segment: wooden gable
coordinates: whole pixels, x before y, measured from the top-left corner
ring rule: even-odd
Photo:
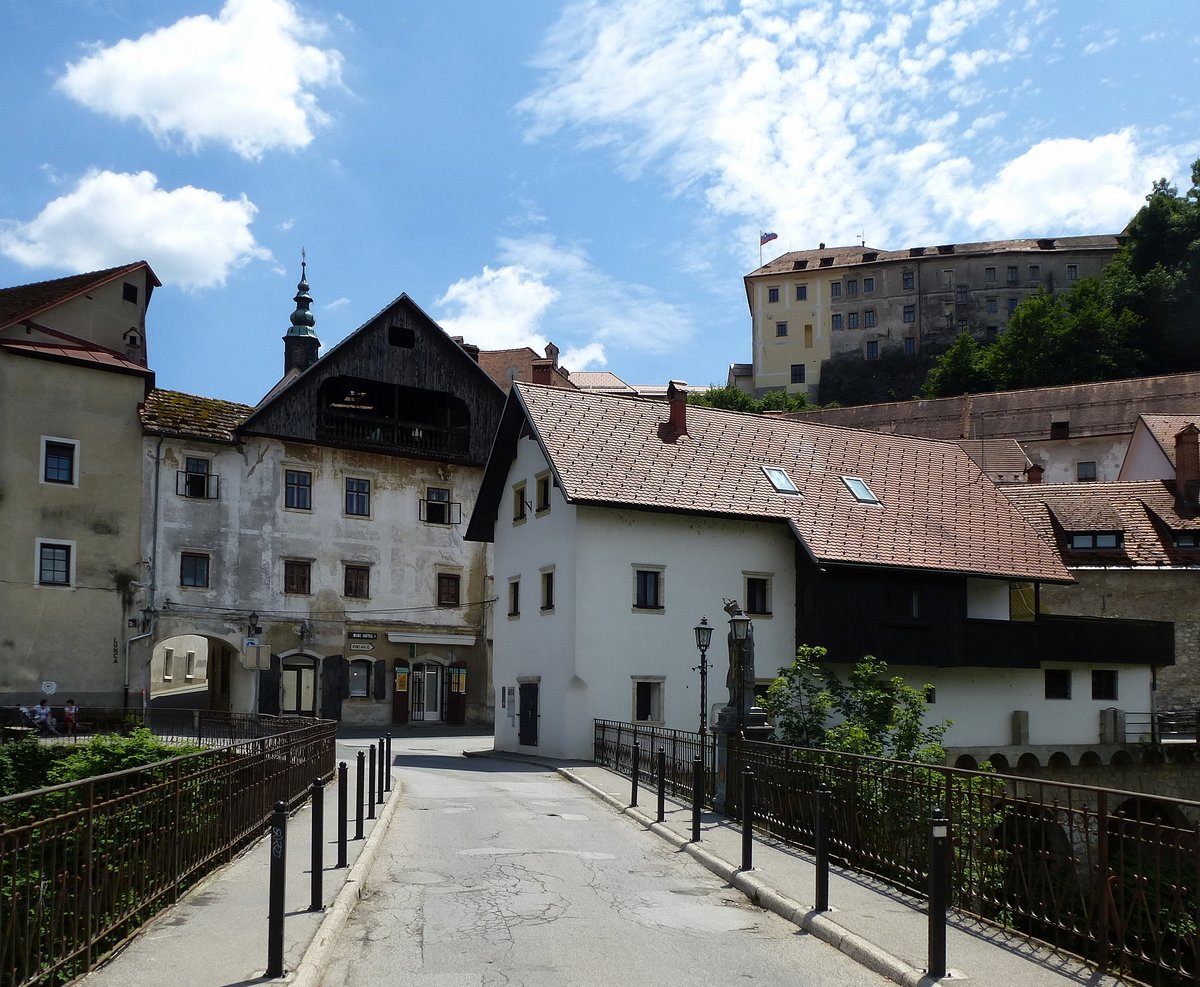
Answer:
[[[401,456],[475,464],[485,463],[504,402],[504,393],[481,367],[407,296],[403,295],[265,400],[238,430],[243,433]]]

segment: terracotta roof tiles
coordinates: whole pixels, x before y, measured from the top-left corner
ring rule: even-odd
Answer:
[[[188,437],[223,442],[236,441],[235,431],[253,410],[251,406],[169,390],[155,389],[148,397],[141,410],[143,428],[147,434]]]
[[[794,420],[687,406],[687,435],[676,435],[666,421],[669,409],[660,401],[520,385],[513,389],[549,459],[564,495],[572,502],[757,518],[788,523],[814,558],[826,564],[882,565],[1023,579],[1069,582],[1071,578],[1056,554],[957,445],[947,442],[858,431]],[[800,490],[799,496],[777,492],[762,467],[782,467]],[[863,478],[882,503],[859,503],[842,477]]]

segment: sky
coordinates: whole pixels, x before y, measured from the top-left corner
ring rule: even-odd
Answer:
[[[159,387],[254,404],[278,381],[303,248],[323,352],[405,292],[446,330],[486,349],[556,344],[569,370],[609,370],[630,383],[724,384],[730,363],[750,361],[751,327],[742,277],[759,266],[761,232],[777,234],[760,255],[862,242],[879,249],[1014,237],[1118,232],[1161,176],[1186,190],[1200,141],[1194,81],[1200,74],[1200,32],[1189,0],[741,0],[433,0],[363,0],[342,6],[327,0],[0,0],[10,43],[0,64],[0,286],[13,286],[147,259],[160,279],[147,316],[147,347]]]

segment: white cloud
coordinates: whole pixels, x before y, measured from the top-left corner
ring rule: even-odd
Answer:
[[[802,4],[773,0],[663,0],[651,6],[639,0],[580,0],[569,5],[547,36],[536,66],[542,73],[540,84],[519,106],[529,121],[528,140],[546,140],[565,131],[580,147],[606,147],[629,178],[655,169],[677,195],[702,197],[708,213],[777,230],[785,241],[851,243],[864,228],[870,243],[883,247],[1000,235],[991,223],[1029,222],[1020,232],[1092,232],[1124,225],[1156,174],[1175,172],[1168,155],[1146,144],[1151,135],[1132,131],[1092,136],[1090,153],[1103,153],[1111,170],[1093,214],[1077,204],[1080,167],[1027,168],[1029,159],[1049,164],[1055,144],[1030,145],[1036,127],[1016,128],[1006,109],[1020,90],[1020,70],[996,75],[1001,64],[1028,63],[1044,43],[1045,18],[1018,16],[997,0],[943,0],[920,4],[834,0]],[[980,200],[981,187],[1000,194],[1012,207],[1021,194],[1040,205],[1003,214]],[[1122,202],[1135,205],[1118,223],[1111,218]]]
[[[1101,38],[1085,45],[1082,51],[1084,55],[1093,55],[1101,53],[1115,46],[1118,40],[1118,32],[1114,30],[1108,30],[1103,33]]]
[[[0,221],[0,253],[26,266],[88,271],[146,258],[164,283],[190,290],[224,284],[230,271],[253,259],[269,259],[271,254],[256,242],[250,228],[257,209],[247,198],[225,199],[217,192],[185,186],[172,190],[159,188],[155,174],[144,171],[135,174],[93,170],[83,177],[72,190],[48,203],[34,219],[24,222],[9,219]]]
[[[606,346],[613,345],[627,352],[665,353],[687,344],[694,332],[690,317],[643,285],[619,281],[596,268],[582,248],[563,245],[547,234],[517,239],[501,239],[498,268],[485,266],[481,274],[455,282],[435,303],[444,310],[437,321],[446,331],[488,350],[528,346],[540,352],[550,340],[564,352],[561,363],[573,371],[605,364]]]
[[[333,300],[320,307],[327,311],[335,311],[346,307],[351,304],[351,300],[347,297],[343,296]]]
[[[97,46],[80,61],[70,65],[56,85],[74,100],[95,111],[144,124],[161,141],[177,140],[193,151],[206,143],[226,144],[245,159],[258,159],[266,150],[303,148],[313,140],[313,128],[329,121],[313,94],[315,88],[341,83],[342,54],[303,43],[321,30],[302,20],[290,0],[228,0],[216,19],[205,15],[187,17],[133,40],[125,39],[107,47]]]

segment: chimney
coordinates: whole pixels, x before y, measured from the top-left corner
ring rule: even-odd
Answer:
[[[687,435],[686,412],[688,391],[686,382],[677,380],[671,380],[668,385],[667,394],[669,405],[669,424],[674,430],[677,435]]]
[[[456,343],[477,363],[479,363],[480,346],[474,344],[465,342],[464,336],[451,336],[452,341]]]
[[[550,359],[535,359],[531,361],[531,375],[533,383],[549,386],[553,386],[553,380],[554,362]]]
[[[558,368],[558,360],[560,352],[559,348],[551,342],[548,342],[545,348],[545,354],[547,359],[551,360],[554,368]]]
[[[1040,465],[1034,464],[1028,467],[1025,471],[1028,484],[1040,484],[1045,470]]]
[[[1200,429],[1194,423],[1190,423],[1175,435],[1175,446],[1176,494],[1178,498],[1189,504],[1195,504],[1200,487]]]

